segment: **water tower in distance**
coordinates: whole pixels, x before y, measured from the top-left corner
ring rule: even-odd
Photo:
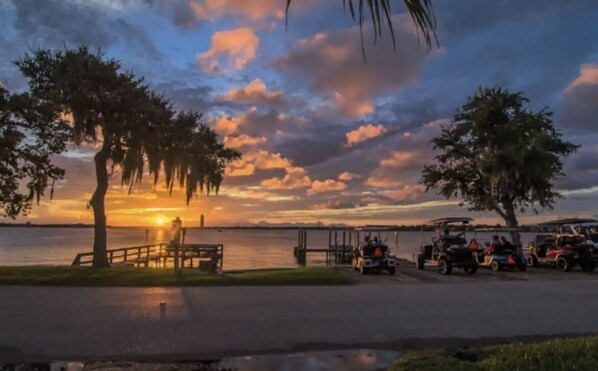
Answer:
[[[202,213],[200,216],[200,228],[204,228],[204,216]]]

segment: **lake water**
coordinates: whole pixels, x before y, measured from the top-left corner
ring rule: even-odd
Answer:
[[[221,231],[210,229],[188,229],[185,243],[220,243],[224,245],[224,269],[246,269],[296,267],[297,263],[293,255],[293,248],[297,243],[298,230],[266,230],[226,229]],[[5,227],[0,229],[0,265],[70,265],[77,253],[92,251],[93,228],[38,228],[34,227],[24,228]],[[126,247],[146,244],[146,228],[118,228],[108,230],[108,248]],[[393,254],[410,260],[419,247],[421,236],[421,232],[398,232],[396,247],[394,231],[388,237],[387,243]],[[327,248],[329,235],[326,230],[307,230],[307,246],[313,248]],[[171,239],[166,229],[150,229],[147,243],[167,242]],[[307,253],[307,265],[325,265],[325,254]],[[521,235],[524,243],[530,241],[534,234],[526,233]],[[479,241],[490,239],[490,234],[482,233],[477,236]],[[433,234],[425,233],[424,238],[428,241]],[[468,237],[473,237],[473,233],[468,233]],[[343,237],[339,236],[339,245]]]

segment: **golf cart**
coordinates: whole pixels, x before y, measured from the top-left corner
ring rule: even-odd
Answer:
[[[512,270],[517,269],[521,271],[526,271],[527,266],[526,262],[526,258],[522,251],[521,245],[514,245],[507,241],[506,243],[501,242],[493,245],[490,241],[485,241],[483,247],[478,245],[476,258],[480,267],[485,267],[497,271],[507,268]],[[469,245],[477,244],[477,234],[481,232],[492,233],[492,236],[498,238],[498,233],[506,233],[515,230],[511,228],[496,228],[492,229],[476,229],[475,236]]]
[[[562,234],[560,233],[566,229],[565,227],[572,224],[572,219],[561,219],[538,224],[537,234],[534,239],[524,250],[528,267],[534,267],[540,265],[545,265],[555,267],[559,270],[564,271],[571,271],[575,265],[579,265],[583,271],[592,272],[596,266],[596,262],[594,256],[594,246],[586,243],[584,236],[570,233]]]
[[[466,228],[473,219],[465,217],[450,217],[431,220],[422,226],[422,243],[416,259],[416,264],[418,269],[423,270],[427,262],[438,267],[439,272],[444,275],[450,275],[453,268],[460,268],[469,274],[475,274],[478,268],[477,253],[478,248],[477,243],[467,245],[466,235]],[[435,234],[430,243],[423,244],[423,237],[425,226],[435,225]],[[461,225],[465,229],[457,234],[450,234],[450,226]]]
[[[354,229],[354,239],[355,243],[352,260],[352,267],[364,275],[369,273],[386,271],[389,275],[394,275],[398,264],[395,256],[391,255],[387,243],[391,233],[394,234],[395,245],[398,249],[398,228],[390,226],[367,226]]]
[[[594,255],[598,255],[598,220],[593,218],[570,218],[559,220],[560,224],[559,229],[559,234],[562,236],[582,236],[585,244],[593,246],[594,251]]]

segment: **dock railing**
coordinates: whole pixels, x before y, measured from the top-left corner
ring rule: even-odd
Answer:
[[[175,257],[175,249],[169,244],[164,243],[110,249],[106,250],[108,261],[111,267],[128,266],[142,266],[149,267],[151,262],[157,267],[166,267],[170,260],[174,265]],[[219,269],[223,268],[224,249],[223,244],[184,244],[179,247],[179,261],[181,267],[196,268],[201,268],[202,262],[205,264],[217,254]],[[78,253],[72,263],[73,266],[91,266],[93,261],[93,252],[87,252],[85,253]]]

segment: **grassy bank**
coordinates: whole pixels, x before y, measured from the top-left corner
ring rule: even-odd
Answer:
[[[172,269],[150,268],[119,268],[97,269],[82,267],[60,266],[56,267],[38,266],[12,267],[0,266],[0,285],[92,286],[133,287],[201,286],[249,286],[272,285],[347,285],[352,283],[350,277],[338,269],[324,268],[273,269],[240,271],[221,275],[212,275],[194,270],[186,269],[180,277],[175,277]]]
[[[456,351],[423,350],[419,351],[408,351],[388,369],[392,371],[409,371],[413,370],[428,371],[442,370],[461,371],[538,370],[562,371],[577,370],[595,370],[598,366],[598,336],[567,339],[558,339],[535,343],[515,343]]]

